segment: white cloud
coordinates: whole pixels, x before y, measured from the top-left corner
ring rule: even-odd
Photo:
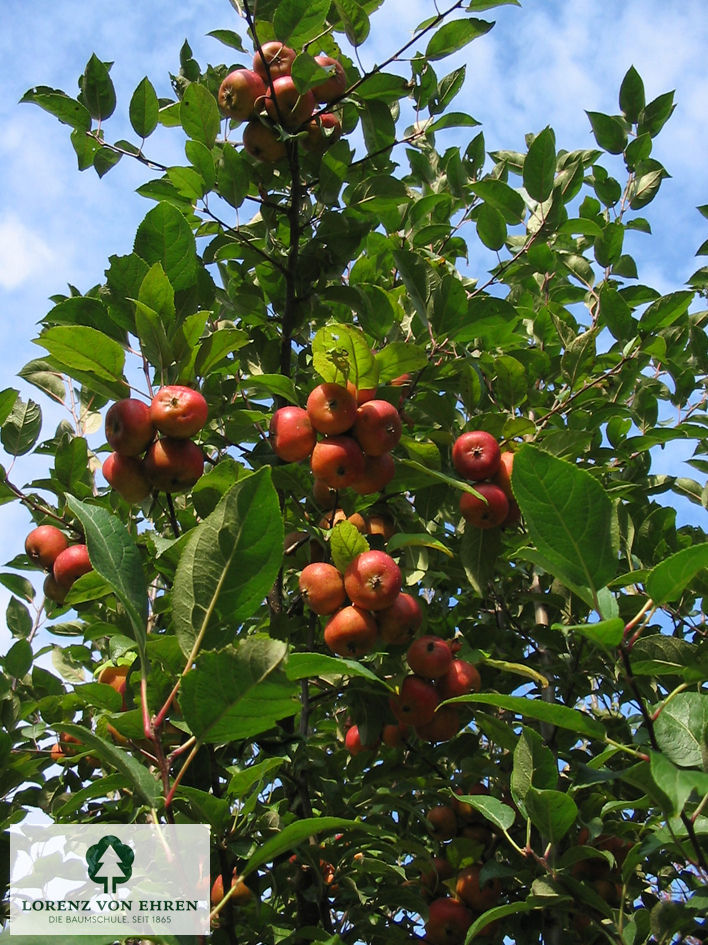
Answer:
[[[58,255],[36,230],[30,229],[16,214],[6,213],[0,219],[0,286],[7,290],[14,290],[31,280],[34,276],[48,268],[57,265]]]

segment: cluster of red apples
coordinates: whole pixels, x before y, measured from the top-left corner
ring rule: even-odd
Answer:
[[[455,656],[461,645],[453,640],[448,641],[433,635],[425,635],[411,641],[406,654],[406,661],[410,671],[403,679],[398,692],[390,701],[390,708],[397,721],[384,726],[382,732],[382,740],[388,747],[396,747],[413,731],[421,739],[432,742],[448,741],[461,729],[461,720],[455,705],[441,705],[444,701],[481,690],[481,680],[476,667],[471,663]],[[345,734],[345,743],[352,755],[378,746],[362,744],[358,726],[352,725]],[[400,635],[394,642],[401,642]]]
[[[373,390],[357,390],[352,385],[348,388],[334,382],[326,382],[315,387],[308,397],[306,407],[286,406],[275,411],[270,421],[270,439],[275,454],[285,462],[296,462],[309,458],[315,481],[315,489],[335,490],[350,487],[361,496],[381,491],[395,475],[395,464],[391,451],[399,442],[403,430],[398,410],[388,401],[376,398]]]
[[[114,403],[107,412],[105,420],[106,440],[113,451],[103,463],[102,472],[107,481],[128,503],[138,503],[146,500],[153,490],[175,493],[187,491],[196,483],[203,473],[204,457],[202,450],[191,438],[202,429],[207,419],[207,403],[201,393],[189,387],[175,385],[161,387],[148,404],[135,398],[127,398]]]
[[[318,104],[331,104],[342,97],[348,85],[343,67],[337,60],[323,54],[315,57],[315,62],[330,73],[323,81],[307,91],[299,93],[291,74],[292,65],[297,55],[296,51],[277,41],[266,43],[255,52],[251,69],[241,68],[230,72],[222,82],[218,91],[218,104],[223,114],[231,119],[248,122],[243,130],[243,143],[245,150],[259,161],[274,163],[286,156],[286,146],[276,127],[281,126],[289,133],[303,132],[302,143],[305,149],[314,153],[322,153],[341,136],[342,128],[339,118],[332,112],[318,110]]]
[[[514,455],[511,451],[502,452],[496,439],[487,431],[475,430],[464,433],[455,440],[452,451],[453,466],[461,477],[474,484],[474,488],[481,497],[468,492],[463,492],[460,501],[460,511],[466,522],[480,529],[487,529],[512,524],[518,521],[520,514],[511,489],[511,477]]]
[[[92,570],[87,547],[84,543],[70,544],[64,532],[54,525],[45,524],[37,527],[28,534],[25,541],[25,551],[32,563],[45,569],[48,573],[45,579],[43,588],[45,596],[57,603],[62,604],[73,583],[82,575]]]

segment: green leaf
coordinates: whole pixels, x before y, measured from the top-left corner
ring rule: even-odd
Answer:
[[[70,373],[72,369],[87,373],[103,380],[125,383],[123,372],[125,361],[125,352],[123,346],[100,330],[86,326],[68,326],[58,325],[44,330],[34,343],[44,348],[67,368]]]
[[[708,695],[695,692],[682,692],[670,699],[661,709],[655,721],[655,732],[657,741],[662,752],[676,765],[683,768],[692,767],[702,767],[708,751],[708,743],[706,739],[708,732]]]
[[[120,773],[142,801],[151,808],[159,808],[161,804],[161,786],[149,769],[127,752],[115,746],[110,742],[78,725],[70,723],[57,723],[55,727],[59,731],[72,735],[80,741],[81,745],[96,755],[110,767],[114,768]]]
[[[210,629],[207,645],[220,646],[233,639],[240,622],[254,614],[272,586],[282,562],[283,526],[277,494],[272,484],[270,469],[266,467],[238,482],[225,494],[211,514],[193,530],[180,559],[175,576],[172,597],[173,619],[178,639],[185,654],[189,654],[199,639]]]
[[[349,380],[358,387],[367,388],[376,387],[378,380],[378,373],[375,359],[363,332],[352,326],[342,324],[326,325],[318,331],[312,342],[313,366],[316,372],[327,382],[335,382],[342,384]]]
[[[502,180],[486,179],[470,184],[470,189],[487,203],[500,211],[508,224],[515,224],[521,222],[526,211],[526,206],[522,196]]]
[[[144,139],[154,131],[158,124],[159,104],[156,91],[146,76],[137,86],[130,101],[129,110],[129,117],[132,126],[137,135]]]
[[[196,250],[195,238],[189,225],[180,211],[168,203],[162,202],[148,212],[138,228],[134,245],[134,252],[150,265],[160,262],[174,290],[178,291],[193,285],[197,275]]]
[[[651,571],[646,582],[647,591],[656,604],[662,604],[678,600],[683,592],[697,574],[708,567],[708,542],[684,549],[668,557]]]
[[[605,732],[603,725],[580,711],[555,703],[547,703],[538,699],[510,696],[493,693],[481,693],[459,697],[449,702],[467,702],[495,706],[528,718],[533,718],[546,723],[575,732],[586,737],[603,741]]]
[[[66,502],[69,509],[79,520],[85,532],[90,561],[97,573],[108,583],[127,612],[139,650],[144,662],[147,637],[148,599],[147,584],[140,553],[132,537],[120,519],[101,507],[87,504],[67,494]]]
[[[235,31],[224,29],[217,29],[207,33],[207,35],[213,37],[223,44],[240,52],[246,53],[241,37]]]
[[[375,360],[378,367],[378,383],[385,384],[407,373],[414,373],[424,368],[427,363],[427,355],[424,348],[404,342],[392,342],[376,353]]]
[[[513,809],[496,798],[482,795],[469,795],[453,793],[453,797],[464,803],[468,804],[477,810],[488,820],[501,830],[507,831],[514,823],[516,815]]]
[[[282,673],[282,665],[287,653],[287,644],[262,636],[254,636],[241,641],[235,647],[200,654],[197,665],[183,677],[180,695],[180,704],[186,721],[194,735],[201,741],[215,744],[253,737],[275,726],[279,720],[293,715],[300,709],[296,698],[299,688]]]
[[[393,689],[385,681],[377,676],[369,667],[357,660],[351,660],[326,654],[308,653],[290,653],[285,670],[288,679],[297,680],[322,676],[332,676],[336,677],[347,676],[359,677],[389,689]]]
[[[647,132],[653,137],[657,135],[671,115],[675,107],[674,100],[675,91],[671,91],[660,95],[645,106],[639,116],[638,131],[638,135]]]
[[[204,86],[193,81],[188,86],[181,101],[180,112],[182,126],[185,132],[189,137],[202,143],[209,148],[213,147],[220,127],[221,119],[216,99],[212,93]]]
[[[226,792],[229,797],[239,799],[244,798],[253,785],[262,783],[272,772],[277,770],[286,763],[287,758],[275,756],[269,758],[240,770],[228,769],[233,773]]]
[[[43,86],[38,86],[27,91],[20,100],[21,103],[31,103],[36,104],[53,115],[61,122],[69,125],[79,132],[88,132],[91,128],[91,116],[87,108],[77,100],[70,97],[62,91]]]
[[[673,807],[671,813],[677,815],[681,813],[691,793],[695,791],[699,798],[708,794],[708,773],[682,769],[675,766],[662,754],[658,752],[650,751],[650,768],[652,776],[658,788],[671,800]]]
[[[39,405],[30,399],[26,402],[18,397],[13,404],[11,412],[0,430],[0,441],[7,453],[13,456],[23,455],[30,451],[39,437],[42,421],[41,411]]]
[[[489,924],[505,918],[510,915],[528,912],[538,907],[537,903],[525,902],[520,900],[489,909],[477,917],[469,928],[467,932],[466,942],[472,943],[476,938],[478,933],[483,931]],[[499,2],[515,2],[515,0],[499,0]]]
[[[604,228],[601,235],[596,238],[594,244],[594,251],[596,260],[600,266],[607,267],[611,266],[617,262],[620,258],[622,250],[624,234],[624,226],[620,223],[609,223]]]
[[[340,19],[340,23],[334,23],[335,30],[344,31],[350,43],[356,47],[362,44],[369,34],[370,25],[368,16],[356,0],[334,0],[334,6]]]
[[[575,821],[578,815],[577,805],[569,795],[555,790],[539,790],[531,786],[525,794],[524,803],[530,820],[537,828],[547,842],[555,843],[566,834]]]
[[[4,424],[10,415],[19,396],[19,391],[12,388],[7,388],[0,392],[0,427]]]
[[[514,751],[510,786],[515,802],[521,806],[522,813],[525,809],[523,803],[527,793],[533,787],[540,789],[554,789],[558,782],[558,767],[552,752],[545,744],[541,735],[534,730],[525,727]]]
[[[659,329],[667,327],[685,315],[695,295],[694,291],[686,290],[671,293],[656,300],[648,306],[641,317],[640,324],[642,330],[648,332],[654,332]]]
[[[502,213],[494,207],[487,203],[483,203],[477,212],[476,225],[478,235],[482,243],[493,251],[497,251],[503,247],[507,237],[507,227]]]
[[[455,20],[445,23],[434,33],[427,46],[425,55],[430,60],[441,59],[460,49],[478,37],[484,35],[492,29],[495,23],[473,18],[461,20]]]
[[[305,4],[300,0],[280,0],[276,8],[273,20],[273,26],[276,38],[294,47],[299,47],[322,31],[331,4],[330,0],[309,0]]]
[[[489,584],[495,572],[497,559],[500,553],[502,544],[500,529],[480,529],[469,526],[464,529],[460,545],[460,560],[470,585],[478,596],[485,598],[488,592]]]
[[[332,530],[330,541],[331,554],[334,565],[343,574],[352,560],[359,554],[369,550],[369,545],[365,538],[351,522],[344,521],[337,524]]]
[[[612,154],[622,154],[627,143],[627,132],[622,120],[618,117],[592,111],[586,111],[591,124],[594,135],[599,146],[604,150]]]
[[[324,833],[345,832],[360,830],[371,833],[381,833],[380,826],[367,824],[337,817],[324,816],[301,819],[288,825],[277,834],[258,846],[257,851],[250,857],[242,870],[240,870],[240,875],[245,878],[262,865],[271,861],[286,851],[294,849],[312,836]]]
[[[634,66],[631,66],[625,75],[620,86],[619,99],[619,105],[626,119],[633,124],[637,122],[641,112],[645,105],[645,94],[643,81]]]
[[[611,501],[593,475],[526,443],[516,454],[512,476],[512,487],[525,519],[529,535],[542,555],[551,563],[558,578],[568,577],[574,584],[591,588],[596,592],[614,577],[617,567],[613,536],[613,514]]]
[[[623,620],[619,618],[612,618],[594,623],[586,624],[568,625],[554,624],[552,628],[567,631],[573,631],[581,634],[594,643],[607,647],[617,647],[623,639],[625,625]]]
[[[535,137],[524,160],[523,171],[523,181],[524,187],[531,198],[540,202],[547,200],[552,193],[556,167],[555,134],[551,128],[547,127]]]
[[[107,64],[98,59],[93,53],[80,80],[81,100],[93,118],[100,121],[109,118],[115,109],[116,103],[115,92]]]
[[[21,678],[28,672],[32,665],[33,661],[33,654],[31,644],[25,639],[20,639],[12,645],[3,659],[5,673],[10,677]]]

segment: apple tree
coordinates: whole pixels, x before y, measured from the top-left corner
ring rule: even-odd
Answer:
[[[466,71],[445,61],[490,30],[486,10],[512,0],[459,0],[435,12],[369,71],[360,64],[378,0],[243,0],[213,36],[220,64],[199,64],[185,42],[167,99],[146,79],[118,106],[108,63],[91,54],[75,95],[38,85],[25,95],[67,128],[81,170],[106,175],[119,160],[140,162],[145,210],[130,252],[108,258],[103,283],[54,297],[35,340],[44,351],[18,374],[67,413],[53,432],[42,428],[41,405],[11,389],[1,392],[2,501],[23,503],[31,536],[0,576],[12,595],[5,615],[13,642],[2,658],[2,814],[6,827],[37,809],[54,822],[207,822],[212,829],[213,945],[284,943],[658,943],[702,941],[708,867],[708,659],[701,606],[706,587],[705,487],[693,478],[653,473],[655,451],[690,439],[697,475],[706,473],[706,269],[667,295],[645,284],[624,240],[631,229],[651,236],[650,205],[668,173],[651,152],[674,107],[672,92],[647,101],[639,72],[630,67],[613,102],[587,103],[595,147],[579,150],[544,127],[527,136],[525,151],[486,150],[483,132],[460,100]],[[150,145],[157,127],[178,136],[185,159],[167,165]],[[32,453],[45,470],[31,482],[17,481],[9,466]],[[122,109],[133,129],[129,140],[111,136],[111,116]],[[678,502],[693,510],[692,525],[677,525]]]

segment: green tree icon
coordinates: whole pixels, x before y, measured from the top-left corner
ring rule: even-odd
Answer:
[[[89,877],[95,882],[103,885],[105,894],[115,893],[117,884],[126,882],[131,878],[134,853],[131,847],[122,843],[115,835],[106,835],[97,843],[88,849],[86,857]]]

